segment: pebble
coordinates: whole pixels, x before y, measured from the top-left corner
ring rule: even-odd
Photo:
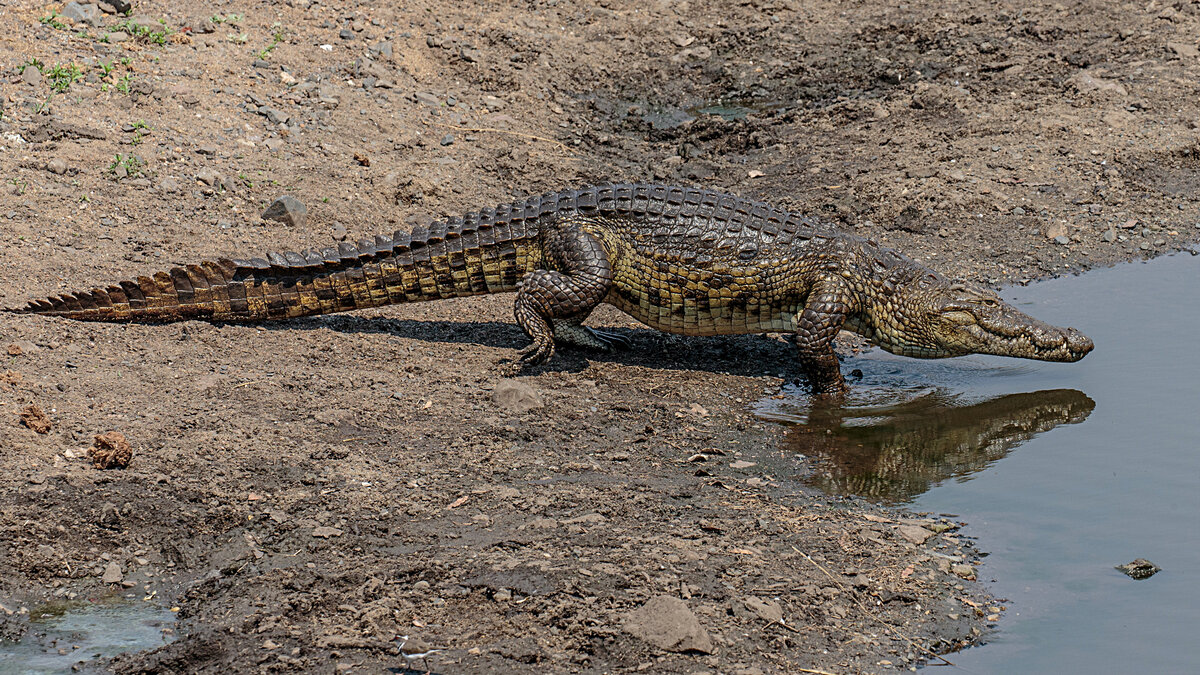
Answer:
[[[268,106],[262,106],[257,109],[258,114],[265,116],[274,124],[286,124],[290,117],[285,113],[275,108]]]
[[[1111,226],[1102,236],[1102,240],[1109,243],[1113,242],[1117,239],[1117,235],[1115,229]]]
[[[1054,238],[1055,242],[1060,245],[1066,245],[1070,243],[1070,238],[1064,235],[1061,235]]]
[[[262,69],[266,69],[271,68],[271,63],[263,59],[259,58],[254,60],[253,67]]]
[[[512,598],[512,593],[508,589],[502,588],[494,592],[493,599],[498,602],[509,602]]]
[[[348,235],[346,228],[339,222],[334,222],[334,223],[331,229],[331,235],[334,240],[339,241],[345,241]]]
[[[296,227],[303,227],[307,218],[307,210],[304,204],[292,195],[282,195],[274,200],[270,206],[262,212],[261,217],[266,220],[272,220]]]
[[[105,566],[101,581],[106,584],[113,584],[120,583],[123,578],[123,574],[119,565],[115,562],[110,562]]]
[[[217,186],[221,181],[221,176],[216,170],[209,167],[204,167],[197,172],[195,179],[200,182],[210,186]]]
[[[343,29],[339,31],[339,37],[344,40],[349,40],[354,38],[354,34],[351,30],[347,29]]]
[[[370,47],[370,52],[376,57],[381,57],[390,59],[393,55],[393,43],[389,41],[384,41]]]
[[[162,192],[167,192],[171,193],[178,192],[181,188],[180,183],[175,178],[167,176],[161,180],[158,185],[158,189]]]
[[[36,86],[41,81],[42,77],[40,70],[35,65],[27,65],[22,72],[22,80],[27,84],[31,86]]]
[[[342,530],[334,527],[324,526],[319,526],[313,529],[312,533],[312,537],[323,538],[339,537],[343,534]]]
[[[78,23],[82,23],[96,27],[101,26],[101,13],[96,4],[82,4],[73,1],[66,4],[63,8],[61,13],[63,17]]]
[[[1011,213],[1015,216],[1022,216],[1026,214],[1026,212],[1024,208],[1018,206],[1012,209]]]
[[[448,146],[453,144],[455,140],[454,133],[448,133],[440,139],[440,145],[444,146]]]
[[[46,169],[52,173],[59,175],[65,174],[68,168],[66,162],[59,158],[55,158],[47,162]]]
[[[516,412],[523,412],[544,406],[543,399],[535,388],[523,382],[510,379],[503,379],[497,384],[491,399],[500,407]]]
[[[924,543],[935,533],[923,527],[912,525],[901,525],[897,527],[897,533],[907,541],[919,545]]]
[[[622,629],[631,635],[664,650],[674,652],[686,652],[693,651],[709,654],[714,651],[713,641],[683,600],[669,596],[658,596],[647,601],[644,605],[627,616]]]
[[[100,0],[101,4],[107,6],[106,9],[111,9],[113,13],[123,14],[129,12],[132,8],[132,2],[129,0]]]
[[[198,147],[197,152],[202,155],[213,156],[217,153],[217,146],[210,144],[206,144]]]
[[[420,103],[433,107],[439,107],[441,103],[440,99],[435,95],[429,92],[416,92],[414,95],[415,100]]]

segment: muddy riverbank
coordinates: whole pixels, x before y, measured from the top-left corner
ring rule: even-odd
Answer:
[[[795,364],[789,347],[777,337],[681,338],[648,331],[608,308],[590,322],[626,330],[634,345],[611,356],[564,350],[555,368],[508,382],[503,371],[525,339],[511,321],[511,298],[498,295],[256,326],[117,326],[11,316],[0,317],[0,606],[0,634],[11,638],[40,628],[28,618],[48,602],[124,594],[132,602],[177,609],[176,642],[97,666],[123,672],[313,671],[403,668],[388,641],[399,632],[448,648],[430,661],[442,672],[787,672],[800,668],[869,673],[904,667],[975,641],[1001,613],[968,578],[980,554],[953,537],[955,517],[902,513],[812,491],[754,458],[776,453],[799,475],[811,468],[780,443],[782,430],[751,415],[753,402],[775,395]],[[899,10],[884,3],[553,3],[481,7],[422,0],[397,10],[324,3],[138,3],[131,18],[100,13],[91,25],[22,1],[0,6],[2,204],[0,300],[4,305],[227,254],[328,245],[551,189],[605,180],[657,180],[714,186],[818,215],[962,277],[999,284],[1067,273],[1178,249],[1200,238],[1196,201],[1200,6],[1092,3],[1031,9],[971,1]],[[135,452],[127,468],[98,470],[86,456],[96,434],[121,431]],[[302,225],[260,220],[263,207],[285,192],[308,206]],[[52,425],[43,435],[20,417],[33,404]]]

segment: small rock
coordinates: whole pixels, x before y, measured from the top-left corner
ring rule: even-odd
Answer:
[[[94,436],[93,447],[89,448],[87,453],[96,468],[104,470],[114,468],[125,469],[130,463],[134,451],[121,432],[112,431]]]
[[[22,71],[22,80],[27,84],[31,86],[36,86],[41,81],[42,77],[41,71],[35,65],[27,65]]]
[[[221,175],[214,169],[210,167],[204,167],[195,175],[195,179],[200,182],[210,186],[217,186],[221,181]]]
[[[963,563],[952,564],[950,571],[960,577],[969,580],[974,580],[976,577],[976,570],[972,565]]]
[[[453,144],[455,140],[453,133],[448,133],[440,139],[440,145],[444,146],[448,146]]]
[[[1047,228],[1045,232],[1046,237],[1053,240],[1068,234],[1068,231],[1066,225],[1062,223],[1052,223]]]
[[[1141,580],[1149,578],[1162,569],[1146,559],[1138,558],[1127,564],[1116,566],[1115,568],[1130,577],[1136,580]]]
[[[102,21],[99,7],[94,4],[82,4],[73,1],[66,4],[62,10],[62,16],[78,23],[83,23],[95,27],[99,27]]]
[[[1110,227],[1102,236],[1102,241],[1110,243],[1116,241],[1117,237],[1117,233],[1113,227]]]
[[[512,598],[512,593],[508,589],[502,588],[494,592],[493,599],[498,602],[509,602]]]
[[[1017,216],[1021,216],[1025,215],[1026,211],[1023,207],[1017,206],[1019,207],[1014,207],[1011,211],[1012,215]]]
[[[280,82],[286,86],[291,86],[297,84],[298,81],[293,75],[286,71],[280,71]]]
[[[713,653],[713,644],[711,639],[684,601],[670,596],[657,596],[629,614],[622,628],[627,633],[667,651],[676,652],[696,651],[703,653]]]
[[[196,151],[200,154],[208,156],[214,156],[217,152],[217,146],[210,144],[206,144],[198,147]]]
[[[113,13],[122,14],[129,12],[132,8],[132,3],[128,0],[98,0],[106,10],[111,9]]]
[[[334,240],[339,241],[345,241],[348,235],[346,228],[339,222],[335,222],[331,230],[331,235]]]
[[[744,469],[752,467],[756,465],[756,463],[743,460],[739,460],[732,462],[729,466],[734,469]]]
[[[782,622],[783,614],[782,608],[778,602],[773,600],[766,600],[753,596],[749,596],[743,600],[743,604],[752,612],[761,618],[771,623]]]
[[[349,40],[354,38],[354,34],[351,30],[347,29],[343,29],[339,31],[339,37],[344,40]]]
[[[507,102],[493,95],[487,95],[483,97],[483,105],[490,111],[497,111],[507,107]]]
[[[440,99],[435,95],[429,92],[416,92],[414,95],[415,100],[420,103],[433,107],[439,107],[441,103]]]
[[[106,584],[113,584],[120,583],[123,578],[123,573],[118,563],[114,562],[109,562],[105,567],[101,581]]]
[[[120,518],[120,513],[118,508],[114,503],[108,502],[102,506],[99,522],[101,525],[112,526],[119,524]]]
[[[1054,238],[1055,243],[1062,245],[1068,245],[1070,242],[1069,236],[1061,235]]]
[[[280,645],[272,640],[269,639],[263,642],[262,648],[266,650],[273,650],[279,648]]]
[[[161,180],[158,185],[158,189],[162,192],[172,193],[177,192],[182,188],[179,181],[172,177],[167,176]]]
[[[65,174],[68,168],[68,167],[65,161],[59,158],[54,158],[47,162],[46,169],[52,173],[59,175]]]
[[[261,115],[266,116],[273,124],[285,124],[291,118],[287,114],[275,108],[268,106],[263,106],[258,108],[257,112]]]
[[[319,526],[313,529],[312,533],[312,537],[323,538],[339,537],[343,534],[342,530],[334,527],[324,526]]]
[[[389,41],[384,41],[370,47],[369,51],[376,57],[381,57],[389,59],[393,56],[393,43]]]
[[[22,409],[19,415],[21,422],[30,429],[39,434],[46,434],[51,430],[53,425],[51,421],[41,409],[35,404],[31,404]]]
[[[307,209],[298,199],[290,195],[281,195],[267,209],[262,212],[261,217],[266,220],[273,220],[296,227],[303,227],[306,222],[307,214]]]
[[[897,533],[905,540],[918,545],[922,544],[935,534],[933,532],[923,527],[912,525],[901,525],[897,527]]]
[[[526,383],[510,379],[504,379],[498,383],[492,395],[493,402],[503,408],[516,412],[524,412],[545,406],[542,398],[536,389]]]

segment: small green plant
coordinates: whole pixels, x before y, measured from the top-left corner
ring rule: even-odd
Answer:
[[[245,173],[239,173],[238,177],[248,188],[253,189],[254,185],[251,179],[247,177]]]
[[[144,42],[161,45],[165,45],[169,36],[173,31],[160,19],[161,30],[154,30],[147,26],[141,25],[135,22],[131,19],[119,24],[118,28],[125,31],[139,41]]]
[[[266,60],[269,55],[284,41],[284,33],[280,24],[277,21],[272,27],[274,30],[272,41],[268,46],[258,52],[258,57],[263,60]]]
[[[144,120],[140,120],[131,124],[135,134],[130,138],[130,144],[135,145],[140,144],[149,131],[149,127]]]
[[[48,15],[40,18],[39,20],[43,25],[47,25],[56,29],[65,29],[68,27],[64,24],[56,19],[61,15],[58,11],[53,11]]]
[[[106,168],[106,172],[118,178],[129,176],[136,176],[141,172],[142,162],[136,156],[116,154],[113,162]]]
[[[44,72],[45,67],[43,62],[36,58],[30,58],[19,67],[18,71],[23,71],[26,67],[30,66],[34,67],[40,71]]]
[[[7,181],[14,186],[17,190],[16,194],[19,196],[24,194],[29,184],[25,181],[20,181],[15,178],[11,178]]]
[[[133,74],[127,73],[122,76],[123,77],[114,83],[114,87],[119,91],[125,93],[129,93]]]
[[[130,67],[133,61],[133,57],[125,56],[127,57],[122,57],[119,61],[123,66]]]
[[[236,25],[240,23],[243,18],[241,14],[227,14],[225,15],[215,14],[210,17],[210,21],[214,24],[219,25],[225,23],[232,25]]]
[[[99,61],[97,64],[101,72],[101,77],[107,77],[115,68],[111,62]]]
[[[244,32],[239,34],[230,33],[227,37],[230,42],[236,44],[245,44],[248,40],[248,34]]]
[[[58,64],[47,70],[43,69],[43,74],[47,79],[52,89],[59,92],[64,92],[68,90],[70,85],[82,78],[82,69],[76,63],[66,64]]]

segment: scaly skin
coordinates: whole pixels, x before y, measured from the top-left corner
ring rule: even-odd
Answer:
[[[304,253],[268,253],[266,259],[222,259],[141,277],[112,286],[35,301],[17,312],[61,316],[79,320],[160,322],[193,319],[232,321],[279,319],[419,301],[517,290],[514,317],[533,341],[521,362],[544,363],[553,356],[555,340],[602,349],[620,338],[580,326],[600,302],[610,303],[651,327],[688,336],[777,332],[793,334],[802,367],[816,394],[839,394],[845,386],[832,345],[840,329],[855,331],[894,353],[927,359],[981,353],[1054,361],[1077,361],[1093,349],[1091,341],[1076,330],[1051,327],[1017,311],[988,290],[949,281],[919,263],[869,241],[761,203],[701,189],[639,184],[598,186],[543,195],[406,232]]]

